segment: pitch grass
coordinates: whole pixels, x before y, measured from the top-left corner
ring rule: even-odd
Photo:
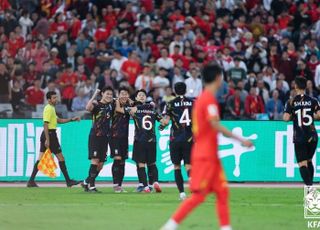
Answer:
[[[164,188],[163,194],[140,194],[132,193],[133,188],[129,188],[127,194],[114,194],[111,188],[101,188],[102,194],[90,194],[83,192],[81,188],[0,188],[0,230],[65,230],[80,230],[85,229],[96,230],[157,230],[164,223],[179,204],[177,190],[173,188]],[[232,222],[234,230],[301,230],[307,228],[307,224],[303,217],[303,189],[265,188],[232,188],[230,193]],[[208,200],[186,219],[181,226],[180,230],[192,229],[196,230],[218,229],[217,220],[215,214],[214,199],[212,195]]]

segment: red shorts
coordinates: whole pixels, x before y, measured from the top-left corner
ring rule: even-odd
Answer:
[[[224,172],[221,166],[220,162],[216,162],[209,160],[195,160],[191,162],[191,169],[190,188],[192,192],[200,192],[204,194],[206,194],[216,192],[227,187],[227,181],[226,181]]]

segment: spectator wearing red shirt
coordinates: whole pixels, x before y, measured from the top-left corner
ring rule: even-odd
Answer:
[[[55,22],[52,23],[50,27],[50,33],[63,33],[67,31],[68,29],[68,25],[63,19],[63,13],[58,13],[55,18]]]
[[[180,53],[180,47],[179,45],[175,45],[174,47],[173,54],[170,55],[170,56],[174,61],[175,62],[179,59],[184,60],[184,56],[181,54]]]
[[[78,81],[78,79],[77,75],[73,72],[71,63],[70,65],[69,63],[66,68],[65,72],[63,72],[59,80],[59,83],[62,90],[62,103],[66,105],[69,111],[71,111],[72,101],[75,96],[76,96],[75,91],[75,87]]]
[[[95,57],[95,56],[92,55],[92,51],[91,48],[87,47],[89,48],[85,48],[84,53],[84,63],[88,68],[91,71],[89,72],[93,72],[93,70],[95,66],[97,61]]]
[[[9,52],[10,56],[15,57],[17,53],[18,49],[19,49],[23,46],[23,42],[21,45],[21,40],[19,41],[16,36],[16,33],[14,32],[10,32],[9,37],[8,43],[9,47]]]
[[[25,81],[26,87],[32,86],[37,77],[37,72],[35,70],[35,64],[36,63],[32,62],[28,65],[27,71],[24,73],[23,77]]]
[[[70,36],[73,40],[77,39],[78,36],[81,30],[81,22],[75,13],[71,12],[71,18],[69,27],[70,29],[70,34],[71,32]]]
[[[41,81],[40,83],[40,79],[36,79],[34,82],[34,85],[27,88],[25,92],[25,96],[27,104],[28,104],[34,107],[39,104],[43,104],[44,94],[44,93],[40,87]]]
[[[193,52],[191,48],[185,48],[184,54],[183,67],[187,70],[189,70],[190,64],[191,63],[196,61],[194,57],[193,56]]]
[[[265,111],[264,104],[262,98],[257,94],[257,90],[256,87],[251,87],[250,92],[250,94],[246,97],[245,104],[245,112],[248,117],[252,119],[255,119],[257,114],[264,113]]]
[[[110,34],[110,29],[109,32],[106,28],[106,24],[105,22],[101,22],[98,29],[96,31],[94,35],[94,39],[97,45],[98,43],[98,42],[102,41],[106,41]]]
[[[310,57],[310,59],[307,64],[308,67],[312,74],[313,78],[315,77],[315,70],[318,64],[319,66],[320,62],[318,59],[316,54],[314,53],[312,53]]]
[[[121,72],[124,77],[129,83],[133,87],[135,83],[138,75],[140,74],[141,70],[141,66],[138,60],[137,54],[136,51],[131,51],[129,54],[129,59],[124,62],[121,68]]]
[[[62,62],[60,58],[58,56],[59,52],[57,48],[55,47],[53,47],[50,52],[50,58],[54,63],[56,66],[60,66],[60,65]]]
[[[32,59],[36,62],[36,71],[38,72],[42,72],[43,68],[43,64],[49,57],[49,55],[46,47],[44,46],[42,41],[41,40],[37,40],[35,46],[35,48],[31,50],[31,55]]]

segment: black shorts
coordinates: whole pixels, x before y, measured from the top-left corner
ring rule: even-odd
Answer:
[[[108,137],[102,136],[89,135],[89,143],[88,141],[89,149],[89,154],[88,158],[89,160],[94,159],[99,159],[100,162],[104,162],[106,161],[108,148],[109,141]]]
[[[144,163],[148,164],[155,163],[156,161],[156,142],[140,142],[134,141],[133,151],[133,155],[132,159],[137,163]]]
[[[190,158],[191,154],[192,142],[171,142],[170,145],[170,155],[172,163],[176,165],[181,165],[181,161],[184,160],[184,164],[190,164]]]
[[[56,132],[56,130],[49,130],[49,139],[50,145],[49,147],[52,153],[56,154],[60,154],[62,152],[61,147],[58,140]],[[45,142],[46,140],[44,131],[43,131],[40,138],[40,152],[45,152],[46,150]]]
[[[116,156],[121,156],[123,160],[124,159],[128,159],[128,137],[124,137],[126,138],[113,138],[110,140],[111,158],[114,158]]]
[[[317,147],[317,141],[311,141],[313,142],[305,143],[294,143],[295,153],[297,162],[301,162],[307,160],[311,160],[313,157],[315,153],[315,151]]]

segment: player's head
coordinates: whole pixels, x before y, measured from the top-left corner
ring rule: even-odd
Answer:
[[[175,93],[179,96],[181,96],[185,95],[186,91],[186,84],[183,82],[177,82],[174,86]]]
[[[295,80],[295,89],[298,90],[305,90],[307,85],[307,80],[305,78],[301,77],[296,77]]]
[[[206,87],[210,90],[215,90],[219,88],[221,86],[222,82],[222,70],[220,66],[216,64],[207,64],[209,65],[205,65],[202,71],[202,79],[205,86]]]
[[[119,97],[120,101],[123,101],[124,103],[128,101],[130,95],[129,94],[129,89],[126,87],[123,86],[119,88]]]
[[[57,93],[54,91],[48,91],[46,95],[46,97],[48,101],[49,104],[56,105],[58,101]]]
[[[141,89],[137,91],[136,94],[136,101],[143,103],[145,103],[147,98],[147,92],[143,89]]]
[[[110,103],[113,99],[113,88],[110,86],[105,86],[101,91],[102,100],[108,103],[109,101]]]

